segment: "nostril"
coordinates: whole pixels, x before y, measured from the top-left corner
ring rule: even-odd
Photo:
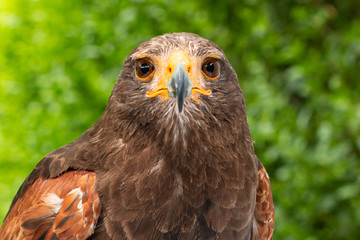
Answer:
[[[187,70],[188,73],[190,73],[191,69],[190,65]]]
[[[168,69],[170,73],[172,72],[172,68],[170,66]]]

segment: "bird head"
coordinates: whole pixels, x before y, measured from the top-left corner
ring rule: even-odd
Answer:
[[[232,92],[236,91],[238,96],[242,94],[238,85],[236,74],[230,65],[223,51],[214,43],[197,35],[189,33],[175,33],[173,34],[167,34],[153,38],[140,45],[130,53],[125,62],[123,70],[119,78],[118,85],[123,85],[119,90],[129,101],[136,102],[140,97],[144,104],[148,100],[158,100],[153,104],[166,106],[171,105],[176,105],[178,113],[182,113],[189,103],[197,104],[199,108],[205,99],[226,98],[231,103]]]
[[[141,44],[131,52],[125,61],[122,70],[109,101],[108,109],[120,114],[119,118],[126,118],[130,121],[156,129],[157,139],[160,133],[164,133],[164,138],[178,138],[178,136],[185,136],[185,132],[192,132],[192,137],[199,133],[199,139],[202,132],[217,130],[213,127],[222,123],[221,134],[234,134],[242,128],[238,125],[246,123],[245,104],[235,72],[229,63],[223,51],[214,43],[197,35],[189,33],[173,33],[155,37]]]

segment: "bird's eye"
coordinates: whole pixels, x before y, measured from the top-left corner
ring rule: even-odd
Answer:
[[[206,77],[211,80],[215,80],[219,77],[220,71],[220,64],[218,59],[214,58],[206,58],[202,65],[202,71],[205,76]]]
[[[140,80],[144,81],[149,80],[152,76],[154,72],[155,68],[153,64],[150,59],[138,59],[136,62],[136,67],[135,71],[136,75]]]

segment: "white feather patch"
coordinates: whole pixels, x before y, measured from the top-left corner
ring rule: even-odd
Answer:
[[[77,206],[78,209],[81,210],[82,210],[83,206],[82,205],[82,196],[83,194],[80,188],[76,188],[74,189],[68,193],[70,194],[74,194],[79,195],[79,202]]]
[[[43,199],[44,202],[49,205],[54,209],[55,213],[59,212],[60,209],[63,201],[63,199],[62,199],[54,193],[49,193],[45,195]]]

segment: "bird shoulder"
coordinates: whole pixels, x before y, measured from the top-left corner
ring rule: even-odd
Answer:
[[[73,237],[77,239],[85,239],[93,233],[101,211],[99,197],[95,189],[95,183],[96,177],[95,173],[86,171],[69,171],[56,178],[43,179],[40,177],[35,180],[33,184],[29,186],[27,190],[21,198],[17,200],[6,218],[0,232],[1,239],[36,239],[40,238],[47,239],[65,239]]]

